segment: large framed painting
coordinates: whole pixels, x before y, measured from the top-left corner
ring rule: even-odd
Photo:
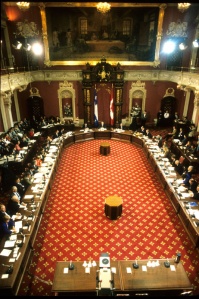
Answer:
[[[44,36],[45,62],[46,65],[84,65],[89,61],[95,63],[104,57],[111,63],[121,62],[124,65],[148,65],[157,66],[159,63],[159,53],[165,5],[158,3],[112,3],[108,13],[100,12],[97,8],[97,2],[56,2],[46,2],[46,5],[40,7],[41,11],[43,36]]]

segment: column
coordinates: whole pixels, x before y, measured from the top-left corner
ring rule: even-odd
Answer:
[[[13,126],[13,120],[11,110],[12,99],[11,98],[11,93],[9,92],[10,93],[5,93],[1,95],[1,108],[3,123],[5,132],[6,131],[11,127]]]
[[[83,91],[84,97],[84,123],[87,123],[88,127],[91,127],[92,123],[91,125],[91,88],[86,87],[86,89],[85,87]]]
[[[199,131],[199,90],[197,90],[195,91],[194,106],[192,118],[192,121],[195,125],[197,127],[197,131]]]

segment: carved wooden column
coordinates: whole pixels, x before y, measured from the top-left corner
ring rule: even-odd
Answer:
[[[195,93],[194,104],[194,108],[192,118],[193,123],[196,125],[197,129],[198,132],[199,128],[199,90],[196,90]]]
[[[123,88],[119,87],[116,85],[115,87],[114,85],[115,93],[115,99],[114,103],[115,109],[114,118],[115,128],[120,127],[120,126],[122,119],[122,113],[123,97]]]
[[[85,87],[83,91],[84,97],[84,123],[86,123],[88,127],[91,127],[92,126],[91,121],[91,104],[92,106],[91,101],[91,87]]]
[[[9,91],[9,93],[5,93],[0,96],[2,96],[1,100],[2,99],[1,105],[2,117],[4,125],[4,130],[6,131],[11,127],[13,126],[13,120],[11,111],[12,97],[11,99],[12,95]]]

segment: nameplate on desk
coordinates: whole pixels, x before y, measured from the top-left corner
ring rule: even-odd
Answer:
[[[131,275],[132,271],[130,267],[128,267],[127,266],[126,271],[129,275],[130,273]]]
[[[147,270],[147,266],[146,265],[142,265],[142,271],[146,272]]]
[[[9,274],[2,274],[1,277],[1,279],[7,279],[9,276]]]
[[[172,271],[176,271],[175,265],[170,265],[171,272]]]
[[[90,273],[90,267],[85,267],[85,273],[91,274]]]
[[[68,268],[67,267],[63,269],[63,273],[66,274],[68,273]]]

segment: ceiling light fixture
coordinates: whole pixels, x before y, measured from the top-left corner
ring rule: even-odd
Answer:
[[[19,9],[23,11],[27,11],[25,10],[29,9],[30,3],[28,2],[18,2],[16,3]]]
[[[178,10],[183,13],[184,11],[188,9],[191,4],[189,3],[178,3]]]
[[[99,12],[103,14],[105,14],[110,10],[111,6],[109,3],[105,2],[99,2],[96,6],[98,12]]]

